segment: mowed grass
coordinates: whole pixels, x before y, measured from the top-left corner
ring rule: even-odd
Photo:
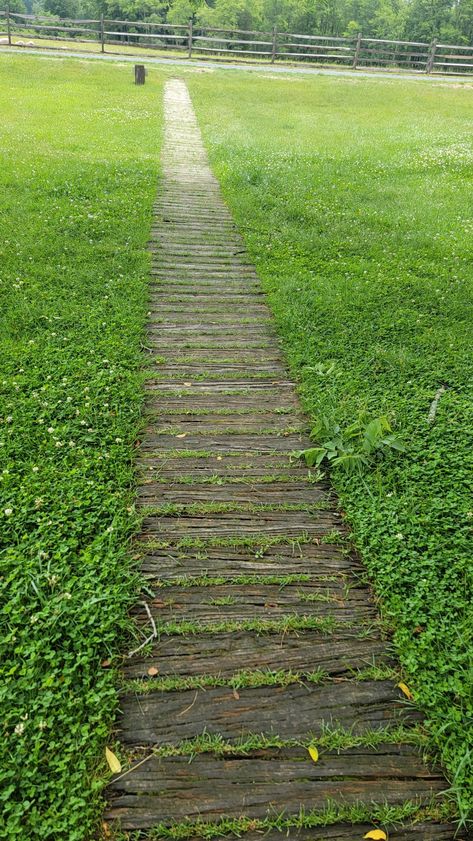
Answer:
[[[325,415],[332,426],[351,424],[365,411],[370,419],[386,414],[406,446],[406,454],[393,453],[364,474],[349,476],[334,469],[333,480],[372,581],[410,689],[425,715],[428,729],[450,779],[450,794],[463,821],[473,814],[472,524],[472,349],[473,101],[470,85],[390,80],[288,77],[281,79],[245,74],[214,74],[187,77],[214,167],[265,285],[307,413],[313,420]],[[441,385],[445,385],[433,425],[428,423],[429,406]]]
[[[142,396],[140,343],[146,316],[148,261],[146,247],[157,180],[161,125],[161,82],[152,71],[144,88],[133,86],[132,67],[4,56],[0,64],[0,352],[1,356],[0,403],[1,664],[0,708],[2,724],[0,786],[1,837],[7,839],[89,839],[95,836],[102,786],[108,772],[103,756],[117,704],[113,668],[106,668],[129,633],[127,607],[135,597],[136,581],[127,541],[134,527],[132,455],[139,421]]]

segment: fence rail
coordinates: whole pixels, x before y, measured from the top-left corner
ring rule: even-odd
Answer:
[[[257,60],[261,62],[300,62],[338,65],[355,69],[380,67],[407,70],[420,73],[463,74],[473,73],[473,46],[381,39],[365,37],[360,32],[357,37],[349,38],[280,32],[275,29],[269,32],[202,27],[190,21],[187,25],[107,19],[61,19],[50,16],[13,13],[7,9],[0,12],[0,43],[16,46],[46,46],[54,50],[54,42],[81,44],[83,49],[107,52],[107,47],[120,47],[139,56],[140,50],[184,53],[189,59],[193,56]],[[46,45],[40,42],[53,42]]]

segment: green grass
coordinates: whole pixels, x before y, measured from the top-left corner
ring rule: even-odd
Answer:
[[[131,68],[3,55],[0,67],[0,286],[2,374],[0,380],[0,467],[1,663],[0,705],[2,726],[0,776],[3,838],[80,840],[94,836],[106,766],[102,757],[117,704],[113,672],[100,666],[129,632],[127,608],[134,597],[136,576],[127,553],[128,536],[134,528],[132,450],[141,411],[140,341],[146,319],[146,287],[149,268],[146,245],[158,175],[161,93],[159,77],[151,71],[145,89],[133,86]]]
[[[416,700],[425,712],[432,742],[442,756],[462,820],[473,814],[473,744],[472,575],[471,429],[473,422],[471,395],[472,354],[471,235],[473,228],[473,149],[470,134],[473,106],[470,90],[460,84],[366,79],[304,78],[268,79],[244,73],[229,76],[215,72],[212,77],[189,75],[188,81],[214,167],[268,293],[293,374],[299,379],[304,406],[313,420],[325,415],[331,424],[349,425],[365,410],[370,418],[388,415],[405,444],[406,454],[391,454],[359,478],[334,469],[333,480],[386,616],[395,628],[395,647]],[[427,423],[430,404],[443,382],[449,387],[440,400],[434,424]]]
[[[236,740],[227,740],[220,734],[212,734],[205,732],[193,738],[184,740],[175,745],[170,744],[154,747],[153,751],[155,755],[164,757],[177,756],[188,756],[192,758],[199,754],[210,753],[215,756],[246,756],[263,750],[301,748],[301,759],[305,758],[305,751],[311,746],[316,746],[324,751],[340,751],[358,747],[376,748],[384,744],[408,744],[422,747],[426,747],[426,736],[420,728],[407,728],[399,723],[377,729],[368,729],[363,732],[353,732],[353,729],[348,730],[341,725],[324,728],[321,733],[308,733],[301,739],[280,737],[276,734],[247,733]]]

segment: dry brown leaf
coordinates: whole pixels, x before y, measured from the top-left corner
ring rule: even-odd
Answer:
[[[183,438],[187,437],[187,433],[180,433],[182,434],[178,434],[177,433],[176,438]]]
[[[159,669],[157,667],[153,666],[152,666],[148,668],[147,673],[150,676],[155,676],[159,673]]]

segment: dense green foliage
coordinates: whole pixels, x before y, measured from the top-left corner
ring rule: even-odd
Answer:
[[[473,675],[471,649],[473,640],[472,499],[472,315],[473,145],[466,139],[473,114],[470,86],[428,83],[326,78],[260,78],[242,72],[231,77],[219,73],[189,76],[189,84],[216,171],[266,287],[305,407],[313,421],[325,416],[328,427],[345,429],[363,414],[370,419],[386,416],[407,451],[387,451],[378,464],[350,474],[334,467],[333,479],[380,602],[385,624],[390,631],[407,680],[426,717],[430,734],[442,757],[463,817],[473,811]],[[433,424],[428,422],[429,408],[442,383],[448,387],[439,400]]]
[[[448,43],[473,44],[473,0],[366,0],[272,0],[24,0],[27,11],[45,12],[62,17],[95,17],[103,11],[107,17],[129,20],[146,20],[158,22],[185,23],[192,17],[197,25],[267,31],[276,26],[278,31],[337,36],[352,36],[362,31],[365,36],[429,41],[434,37]],[[23,0],[11,0],[14,4],[23,4]]]
[[[149,269],[146,245],[156,184],[160,133],[160,87],[150,75],[145,89],[133,86],[131,69],[4,56],[1,64],[0,223],[0,342],[2,365],[0,384],[0,434],[1,714],[0,808],[3,839],[29,841],[90,839],[105,765],[101,758],[116,705],[112,670],[100,667],[115,651],[127,628],[127,607],[135,595],[135,577],[127,551],[127,538],[134,525],[132,453],[141,408],[140,341],[146,314],[146,282]]]

